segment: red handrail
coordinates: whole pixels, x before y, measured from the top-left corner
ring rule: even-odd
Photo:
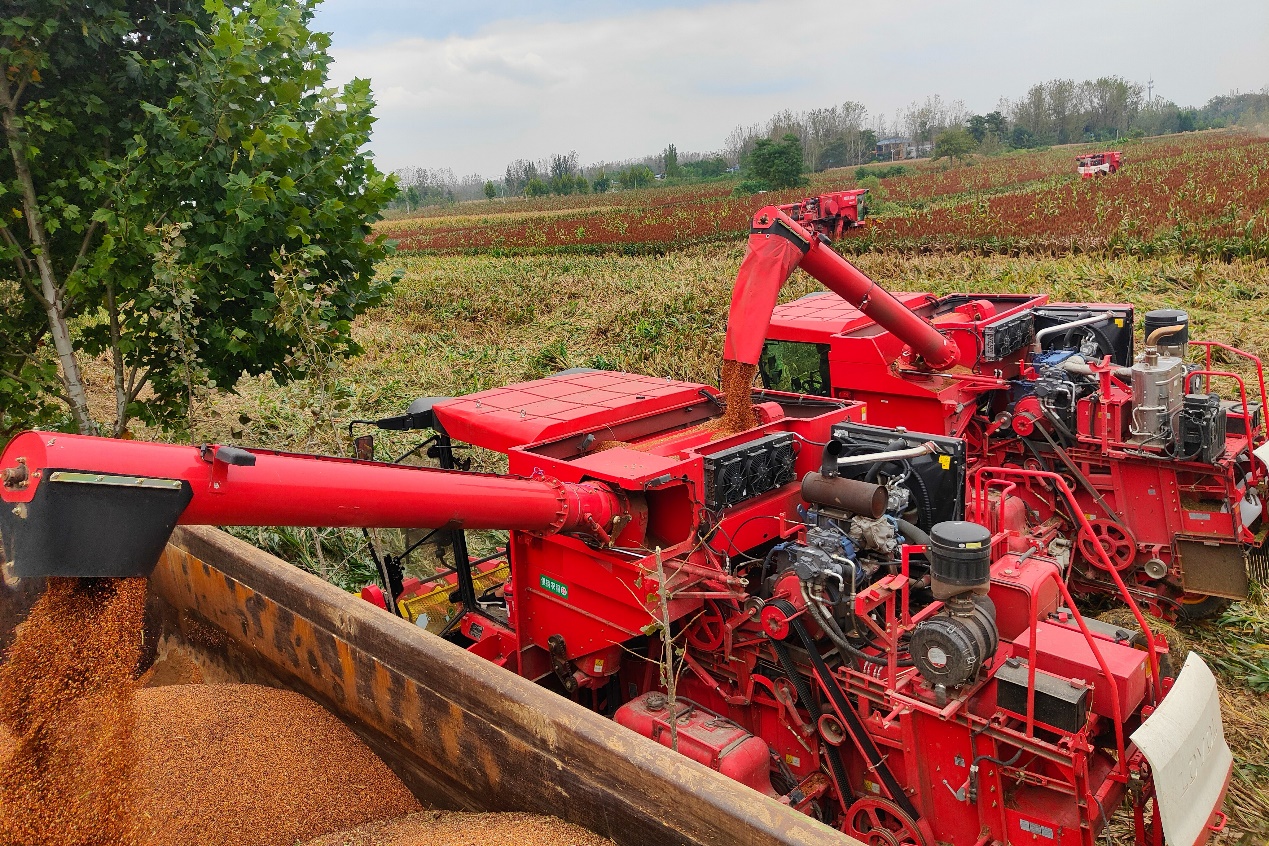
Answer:
[[[1071,488],[1059,474],[1049,471],[1001,467],[980,467],[972,473],[974,489],[975,512],[985,505],[987,484],[991,479],[987,472],[999,476],[1013,476],[1044,479],[1051,481],[1066,500],[1075,519],[1090,538],[1097,538],[1087,518],[1079,507]],[[1145,618],[1104,549],[1097,542],[1093,544],[1104,568],[1114,580],[1122,599],[1133,614],[1146,640],[1151,676],[1151,703],[1157,704],[1160,688],[1158,658],[1153,634]]]
[[[1210,371],[1212,367],[1212,348],[1219,348],[1250,361],[1255,364],[1261,402],[1262,414],[1269,413],[1269,395],[1266,390],[1263,363],[1259,357],[1240,349],[1224,343],[1213,341],[1193,340],[1189,342],[1191,346],[1199,346],[1204,348],[1204,369]],[[1247,419],[1248,438],[1252,440],[1251,421]]]

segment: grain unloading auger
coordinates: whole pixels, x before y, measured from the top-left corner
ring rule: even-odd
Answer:
[[[266,452],[129,443],[41,433],[20,435],[0,456],[6,545],[20,574],[63,572],[59,554],[84,555],[76,576],[145,571],[173,523],[182,522],[509,529],[506,580],[476,598],[470,557],[457,557],[461,607],[443,636],[497,665],[555,690],[679,752],[871,846],[979,846],[1044,842],[1093,846],[1117,811],[1131,818],[1142,846],[1202,844],[1224,821],[1219,809],[1233,765],[1222,732],[1215,680],[1197,654],[1175,668],[1144,618],[1128,630],[1084,619],[1074,607],[1058,562],[1038,546],[1014,549],[1007,533],[963,520],[967,479],[964,443],[944,436],[913,436],[864,424],[862,403],[766,391],[753,394],[755,424],[738,432],[721,427],[725,398],[709,386],[617,373],[582,371],[416,406],[381,427],[431,431],[427,442],[444,464],[463,443],[504,453],[511,477]],[[414,588],[388,578],[377,595],[385,606],[408,609]],[[1060,477],[1049,477],[1061,497],[1074,496]],[[677,677],[673,698],[661,680]]]
[[[602,483],[563,483],[546,477],[522,478],[220,446],[194,447],[27,431],[9,443],[3,472],[5,545],[15,577],[145,577],[153,569],[175,525],[378,527],[474,530],[501,529],[540,533],[589,533],[608,540],[612,531],[630,521],[628,500]]]
[[[1138,602],[1163,618],[1215,616],[1232,600],[1246,598],[1253,577],[1267,578],[1265,500],[1269,454],[1262,411],[1268,403],[1261,358],[1218,342],[1190,340],[1186,312],[1163,308],[1145,314],[1144,348],[1134,356],[1132,304],[1051,302],[1045,294],[890,294],[827,245],[837,223],[806,213],[797,221],[772,206],[756,213],[747,254],[736,282],[728,325],[726,357],[759,367],[766,386],[863,402],[871,424],[957,438],[965,444],[971,471],[1003,479],[969,502],[969,514],[1010,536],[1013,549],[1036,545],[1061,560],[1076,594],[1118,595],[1120,576]],[[798,266],[830,289],[777,307],[777,292]],[[1014,468],[1054,472],[1067,480],[1078,504],[1070,508],[1043,477],[1005,478]],[[1210,391],[1232,385],[1231,400]],[[1260,571],[1249,565],[1248,552],[1255,552]]]

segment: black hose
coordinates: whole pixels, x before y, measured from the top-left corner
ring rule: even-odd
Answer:
[[[896,522],[900,531],[910,544],[929,546],[932,542],[930,537],[925,531],[902,518],[897,518]]]
[[[927,484],[922,476],[909,466],[909,489],[919,497],[918,506],[919,510],[918,525],[923,532],[927,533],[932,529],[934,516],[933,511],[933,505]],[[928,534],[925,543],[929,543]]]
[[[1101,355],[1114,355],[1115,350],[1109,337],[1095,324],[1090,324],[1083,326],[1075,326],[1068,329],[1064,334],[1062,339],[1063,349],[1073,349],[1072,343],[1075,333],[1083,330],[1087,330],[1096,337]],[[1115,362],[1121,365],[1122,362]]]
[[[805,589],[807,604],[807,608],[816,622],[838,649],[854,658],[870,664],[888,666],[890,660],[884,656],[875,656],[867,653],[850,643],[834,619],[824,613],[814,598],[810,597],[809,589]],[[905,667],[914,665],[914,659],[910,657],[897,659],[897,666]]]

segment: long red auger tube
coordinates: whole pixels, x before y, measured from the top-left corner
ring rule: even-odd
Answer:
[[[747,251],[734,284],[723,358],[746,364],[757,365],[780,288],[799,266],[823,285],[852,304],[907,344],[926,366],[940,372],[961,363],[959,347],[927,321],[916,314],[805,228],[774,206],[768,206],[755,214]]]
[[[545,477],[524,478],[220,446],[197,447],[28,431],[13,439],[0,457],[0,530],[17,575],[115,576],[148,574],[176,523],[193,525],[501,529],[543,534],[578,533],[606,541],[624,525],[629,512],[626,497],[599,482],[571,483]]]
[[[0,471],[25,468],[26,484],[0,487],[0,498],[11,505],[31,501],[48,470],[189,481],[194,496],[179,518],[181,524],[203,525],[500,529],[547,533],[587,530],[594,524],[606,529],[625,511],[618,496],[613,490],[597,483],[567,483],[547,478],[532,479],[261,450],[236,450],[255,459],[250,467],[215,459],[222,446],[198,447],[28,431],[14,438],[0,457]]]

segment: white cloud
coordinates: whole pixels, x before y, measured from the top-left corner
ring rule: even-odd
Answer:
[[[1269,5],[1262,0],[1227,0],[1198,7],[1188,0],[1108,0],[1094,5],[1022,0],[918,1],[900,5],[844,3],[839,0],[803,0],[799,3],[741,2],[572,22],[494,21],[470,37],[412,38],[335,51],[334,78],[369,77],[379,104],[373,145],[382,167],[393,168],[411,164],[498,175],[509,160],[576,149],[583,161],[641,156],[674,141],[681,150],[717,150],[735,124],[760,122],[781,108],[804,109],[853,99],[885,114],[931,93],[965,101],[972,111],[990,111],[1001,96],[1020,96],[1030,84],[1054,77],[1087,78],[1115,74],[1143,82],[1153,74],[1156,95],[1193,105],[1231,89],[1254,90],[1269,83]]]

